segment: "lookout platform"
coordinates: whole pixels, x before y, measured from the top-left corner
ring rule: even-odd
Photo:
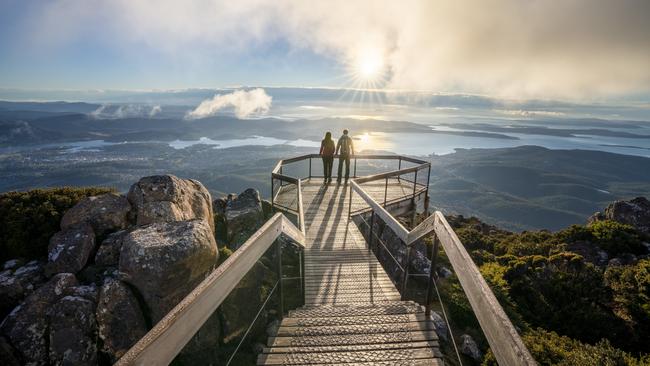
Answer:
[[[348,216],[350,210],[358,212],[371,208],[359,195],[353,195],[350,203],[350,186],[345,184],[324,183],[322,179],[310,179],[303,182],[301,188],[304,211],[305,243],[304,255],[305,307],[291,312],[282,322],[277,335],[268,340],[269,346],[258,359],[258,364],[264,365],[357,363],[362,364],[374,364],[434,365],[441,364],[438,337],[430,320],[426,318],[422,307],[410,301],[401,301],[401,295],[369,247],[357,226]],[[363,189],[378,201],[392,202],[395,207],[413,194],[413,183],[390,178],[387,182],[370,182],[363,185]],[[276,198],[276,204],[289,207],[296,205],[296,185],[283,186]]]

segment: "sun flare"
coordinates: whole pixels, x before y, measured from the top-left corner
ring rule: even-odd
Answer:
[[[356,77],[362,81],[377,82],[383,77],[384,69],[385,69],[384,56],[379,49],[371,48],[364,48],[359,51],[355,59],[353,71]]]

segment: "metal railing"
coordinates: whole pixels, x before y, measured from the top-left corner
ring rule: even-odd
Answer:
[[[271,247],[275,243],[277,266],[277,279],[262,306],[242,337],[227,363],[230,363],[270,298],[277,290],[278,296],[278,312],[281,318],[284,313],[283,294],[283,281],[294,279],[283,277],[282,270],[282,244],[277,238],[283,234],[290,238],[299,249],[301,291],[304,297],[304,268],[302,252],[305,239],[304,227],[298,228],[281,213],[276,213],[239,248],[180,302],[142,338],[119,359],[116,365],[168,365],[176,357],[197,332],[242,280],[255,264]]]
[[[433,248],[430,259],[430,267],[428,275],[425,310],[426,316],[430,316],[434,289],[440,298],[435,281],[436,263],[440,244],[442,246],[457,276],[461,286],[468,299],[474,313],[495,357],[500,365],[537,365],[514,327],[475,264],[442,213],[437,211],[411,230],[407,230],[403,225],[386,210],[386,202],[382,205],[365,192],[360,183],[384,179],[388,176],[397,176],[401,171],[395,171],[352,180],[350,189],[360,195],[370,207],[371,215],[368,235],[368,244],[371,248],[373,236],[377,237],[373,232],[375,216],[382,220],[406,246],[406,259],[402,264],[390,253],[390,249],[386,248],[391,257],[395,261],[402,272],[401,295],[405,296],[408,282],[412,248],[415,243],[429,234],[433,235]],[[355,214],[350,207],[350,216]]]
[[[350,157],[352,174],[350,177],[360,183],[367,181],[374,181],[376,177],[380,176],[386,178],[386,186],[390,177],[395,177],[401,182],[413,183],[413,198],[421,194],[425,194],[425,206],[428,201],[428,189],[431,165],[426,161],[410,157],[399,155],[382,155],[358,154]],[[317,154],[308,154],[292,158],[280,160],[276,165],[272,171],[271,178],[271,203],[273,207],[285,210],[296,215],[299,226],[304,220],[304,215],[302,212],[302,194],[301,189],[302,181],[314,178],[324,178],[325,175],[315,174],[312,164],[313,159],[321,159],[321,155]],[[358,170],[358,162],[365,160],[375,160],[398,161],[398,170],[386,173],[361,177],[357,176]],[[277,198],[284,186],[296,185],[296,208],[279,204]],[[283,174],[283,167],[296,163],[306,161],[308,162],[307,176],[295,177]],[[388,199],[388,190],[387,186],[384,192],[384,206],[390,205],[404,200],[404,197],[400,197]],[[419,171],[421,175],[426,177],[426,184],[417,182]],[[418,164],[417,166],[401,169],[404,163]],[[403,175],[414,174],[414,179],[411,180]],[[335,159],[341,157],[338,155],[334,155]],[[366,208],[361,208],[359,212],[366,210]],[[426,173],[421,172],[426,169]]]

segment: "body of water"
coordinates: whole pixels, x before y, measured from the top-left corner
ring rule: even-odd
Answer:
[[[572,149],[595,150],[630,155],[650,157],[650,139],[585,135],[567,137],[517,133],[499,132],[498,134],[516,138],[512,139],[440,133],[394,133],[372,132],[359,135],[353,135],[356,151],[384,151],[416,156],[441,155],[452,153],[457,149],[484,148],[506,148],[527,145],[534,145],[554,149]],[[176,149],[183,149],[197,145],[212,145],[216,149],[255,145],[260,146],[285,145],[300,147],[311,147],[317,152],[321,141],[301,140],[286,140],[262,136],[253,136],[249,138],[239,139],[216,140],[205,137],[195,140],[176,140],[169,142],[158,141]],[[156,143],[156,141],[136,142],[110,142],[102,140],[81,141],[5,148],[0,149],[3,153],[33,149],[60,148],[71,154],[99,150],[110,145],[144,143]],[[431,126],[437,130],[459,133],[471,131],[451,128],[447,126]]]

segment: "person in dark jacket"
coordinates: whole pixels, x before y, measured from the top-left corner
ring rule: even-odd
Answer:
[[[352,140],[348,135],[348,129],[343,130],[343,135],[339,139],[336,148],[336,152],[339,156],[338,170],[337,183],[341,183],[342,173],[342,166],[344,162],[346,167],[345,174],[345,183],[349,179],[350,161],[350,156],[354,155],[354,150]]]
[[[335,151],[335,144],[331,136],[331,132],[326,132],[325,137],[322,141],[319,154],[321,155],[323,161],[324,183],[328,183],[331,182],[332,171],[334,155]]]

